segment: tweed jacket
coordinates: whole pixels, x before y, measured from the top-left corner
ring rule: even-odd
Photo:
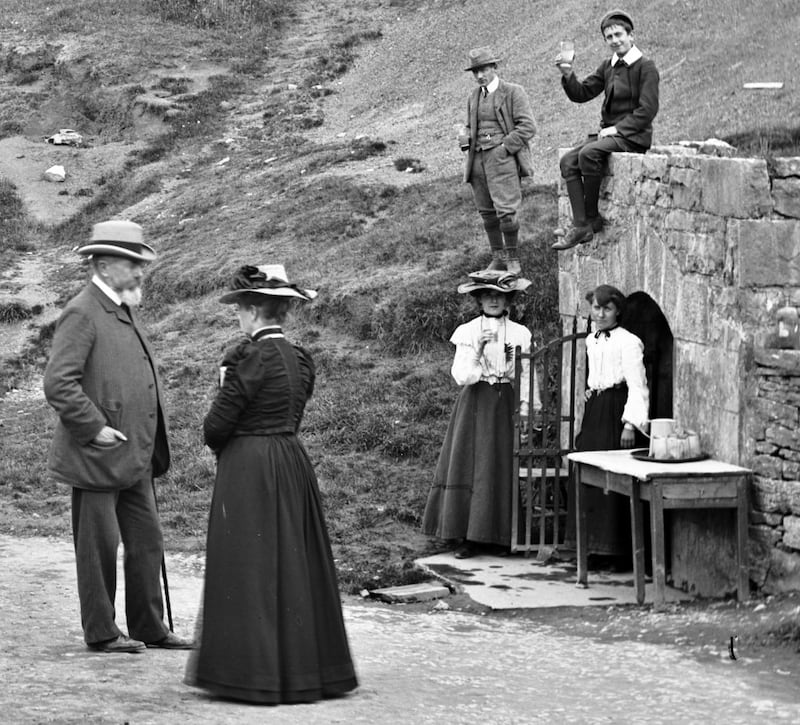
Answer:
[[[652,123],[659,109],[659,74],[653,61],[645,57],[641,57],[629,66],[620,61],[612,67],[610,58],[603,61],[593,73],[580,82],[574,73],[561,79],[562,85],[570,101],[581,103],[586,102],[605,92],[601,113],[601,127],[615,126],[619,135],[645,149],[652,145]]]
[[[93,490],[111,490],[128,488],[145,479],[165,473],[170,463],[167,439],[167,422],[161,403],[161,388],[151,348],[140,326],[132,324],[131,318],[93,283],[89,283],[64,309],[56,327],[50,358],[44,374],[44,396],[59,416],[47,464],[48,472],[54,479],[77,488]],[[106,424],[122,432],[128,438],[106,448],[91,442]]]
[[[503,144],[509,153],[515,155],[520,177],[533,176],[532,158],[528,143],[536,133],[536,126],[528,96],[522,86],[499,79],[499,86],[491,96],[497,120],[504,132]],[[470,136],[470,143],[464,173],[464,182],[469,182],[476,148],[477,148],[478,110],[481,88],[477,86],[469,96],[467,108],[467,125]]]

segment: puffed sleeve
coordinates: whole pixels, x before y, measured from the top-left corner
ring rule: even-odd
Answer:
[[[297,354],[297,358],[301,377],[307,398],[311,397],[313,393],[315,384],[315,366],[310,354],[306,349],[298,345],[293,345]]]
[[[531,377],[530,359],[526,357],[522,359],[520,385],[520,414],[528,417],[531,401],[530,383]],[[531,334],[529,329],[521,325],[516,328],[520,331],[516,341],[516,346],[519,346],[522,354],[529,355],[531,351]],[[538,380],[538,376],[534,367],[533,374],[533,396],[532,400],[533,410],[537,411],[541,410],[541,404]]]
[[[630,333],[625,336],[621,353],[621,359],[624,378],[628,388],[628,395],[622,416],[623,422],[629,422],[640,429],[644,430],[649,419],[649,392],[643,360],[643,342],[635,335]]]
[[[242,348],[242,356],[226,373],[224,382],[217,394],[203,422],[204,439],[207,446],[216,452],[223,448],[232,434],[244,409],[263,383],[265,368],[264,360],[258,347],[251,344]]]
[[[463,386],[475,384],[480,380],[482,373],[480,359],[475,342],[471,333],[469,323],[458,327],[449,340],[456,346],[453,363],[451,367],[451,375],[457,384]]]

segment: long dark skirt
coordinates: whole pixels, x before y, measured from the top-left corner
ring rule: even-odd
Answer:
[[[208,529],[206,573],[199,646],[187,666],[186,682],[204,688],[218,696],[258,703],[306,702],[343,694],[357,686],[344,626],[335,570],[316,479],[305,449],[294,435],[234,437],[220,455]]]
[[[445,539],[465,539],[475,542],[506,546],[510,545],[513,448],[513,425],[514,395],[513,387],[506,383],[494,386],[483,381],[462,388],[455,404],[441,450],[423,518],[423,533]]]
[[[601,489],[585,486],[582,490],[589,522],[588,535],[588,553],[593,554],[619,556],[628,556],[631,552],[630,513],[628,498],[614,493],[605,494]],[[576,450],[581,451],[608,450],[619,449],[623,425],[621,418],[628,395],[627,384],[616,388],[611,388],[592,395],[586,403],[581,429],[576,439]],[[574,488],[571,480],[568,501],[568,514],[565,538],[567,546],[574,546],[576,539],[576,516]]]

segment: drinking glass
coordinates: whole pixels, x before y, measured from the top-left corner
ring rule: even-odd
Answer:
[[[574,41],[570,40],[562,40],[559,44],[559,65],[570,65],[574,62],[575,50]]]

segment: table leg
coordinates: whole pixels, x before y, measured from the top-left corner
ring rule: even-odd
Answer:
[[[645,599],[645,579],[643,523],[639,481],[633,477],[632,482],[630,501],[631,527],[633,554],[633,565],[636,599],[638,604],[643,604]]]
[[[748,476],[742,476],[737,483],[737,600],[746,602],[749,598],[749,562],[748,541],[749,531]]]
[[[664,531],[664,514],[662,484],[655,478],[652,483],[650,504],[651,510],[651,526],[654,596],[654,606],[656,610],[663,608],[666,598],[665,538]]]
[[[581,479],[582,467],[580,463],[574,466],[573,474],[575,477],[575,484],[574,489],[575,493],[576,529],[577,563],[577,586],[587,587],[588,551],[587,517],[585,509],[585,503],[583,495],[583,485]]]

